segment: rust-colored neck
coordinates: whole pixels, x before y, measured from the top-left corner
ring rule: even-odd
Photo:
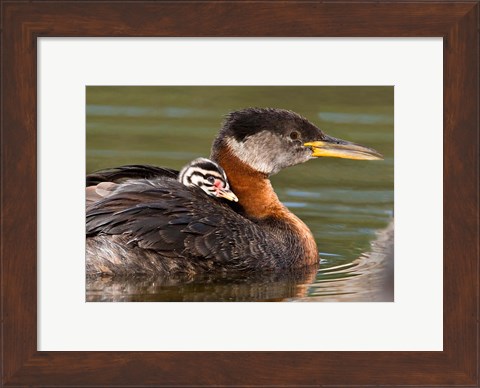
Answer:
[[[216,150],[212,157],[215,161],[219,163],[225,171],[232,190],[237,196],[247,218],[257,221],[260,221],[273,218],[287,226],[288,229],[297,236],[297,240],[302,249],[304,256],[305,264],[314,264],[318,262],[318,252],[316,244],[312,234],[308,227],[296,216],[287,209],[279,200],[266,174],[256,171],[244,163],[230,151],[227,146]]]
[[[272,187],[267,175],[251,168],[234,155],[231,152],[227,147],[223,147],[215,156],[216,161],[220,164],[225,171],[232,190],[237,196],[248,218],[261,219],[275,215],[284,209],[284,205],[280,202]]]

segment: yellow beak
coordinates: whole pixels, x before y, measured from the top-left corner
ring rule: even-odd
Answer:
[[[333,157],[360,160],[382,160],[383,156],[375,150],[364,146],[327,136],[324,140],[304,143],[304,147],[311,147],[312,151],[312,157]]]

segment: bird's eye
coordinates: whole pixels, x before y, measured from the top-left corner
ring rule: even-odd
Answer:
[[[212,184],[214,183],[215,179],[214,177],[210,176],[208,176],[207,179],[208,182]]]
[[[299,133],[296,131],[294,131],[290,133],[289,137],[293,140],[297,140],[299,137]]]

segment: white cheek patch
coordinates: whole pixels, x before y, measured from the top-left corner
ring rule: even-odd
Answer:
[[[268,131],[263,131],[251,136],[250,136],[243,142],[239,142],[233,138],[227,138],[227,144],[235,155],[242,161],[258,171],[267,174],[273,174],[277,172],[282,168],[288,157],[288,155],[282,153],[283,144],[280,137]]]

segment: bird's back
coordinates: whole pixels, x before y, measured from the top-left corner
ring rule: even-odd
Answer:
[[[162,177],[167,177],[175,179],[177,178],[179,173],[177,170],[149,165],[125,165],[123,166],[100,170],[87,175],[86,180],[86,186],[88,187],[96,185],[102,182],[122,183],[130,179],[154,179]]]
[[[244,270],[274,269],[286,265],[289,259],[284,257],[283,242],[272,234],[266,224],[259,225],[237,213],[227,205],[207,195],[197,187],[187,187],[171,177],[164,175],[149,179],[130,179],[118,184],[104,197],[87,206],[86,223],[87,245],[87,273],[91,275],[99,273],[115,275],[121,275],[145,273],[193,273],[217,270]]]

